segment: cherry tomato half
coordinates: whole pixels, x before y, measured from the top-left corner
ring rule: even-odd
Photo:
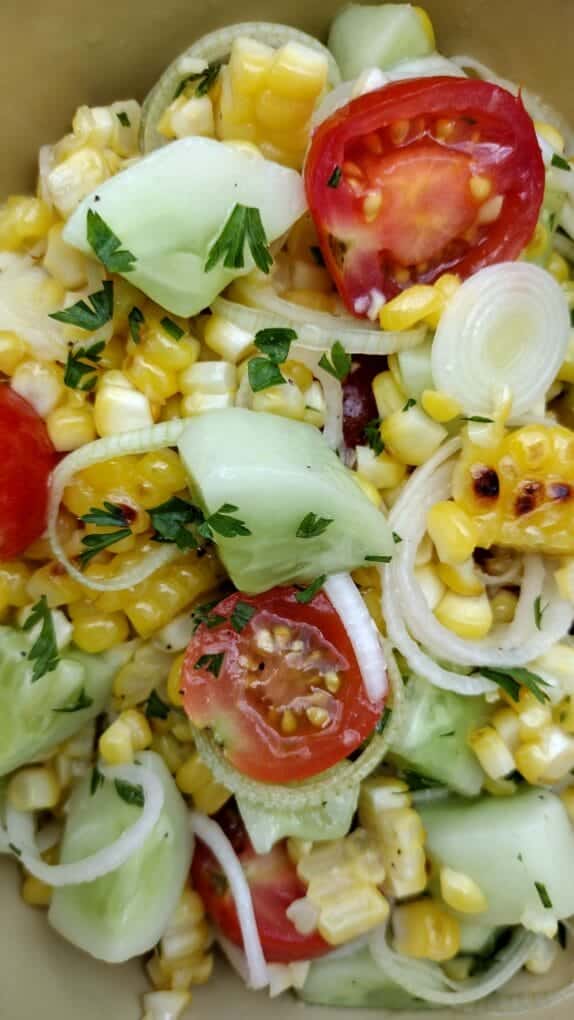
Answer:
[[[438,77],[397,82],[361,96],[335,112],[319,126],[312,139],[305,170],[307,196],[325,261],[349,310],[363,316],[383,294],[387,299],[414,283],[430,283],[447,270],[465,277],[492,263],[516,258],[531,238],[537,222],[544,191],[544,167],[533,124],[519,97],[485,81],[447,77]]]
[[[366,426],[378,416],[377,408],[372,388],[372,383],[375,376],[387,369],[387,362],[386,358],[371,355],[354,357],[351,371],[343,383],[343,430],[344,440],[347,447],[353,448],[359,445],[365,445],[367,441],[365,433]]]
[[[373,731],[384,704],[368,701],[354,652],[340,619],[325,594],[320,591],[309,604],[298,604],[294,588],[277,588],[255,597],[234,593],[213,608],[210,619],[198,628],[187,649],[182,674],[182,689],[185,711],[197,726],[210,727],[221,742],[229,761],[240,771],[253,778],[271,783],[304,779],[326,769],[347,756]],[[246,614],[250,621],[241,626]]]
[[[250,842],[241,820],[235,808],[226,806],[216,815],[216,821],[222,825],[238,856],[250,888],[257,927],[266,961],[270,963],[286,963],[318,957],[332,949],[317,932],[306,936],[300,934],[286,916],[286,911],[291,904],[305,895],[306,888],[297,876],[295,868],[288,856],[284,840],[276,845],[268,854],[257,855]],[[201,896],[208,914],[224,936],[242,948],[242,938],[234,901],[229,891],[225,876],[211,851],[198,841],[196,845],[192,866],[192,884]]]
[[[41,535],[45,528],[49,477],[55,463],[55,453],[42,420],[31,406],[5,384],[0,384],[0,433],[2,437],[2,448],[0,460],[0,559],[5,560],[18,556],[35,540]]]

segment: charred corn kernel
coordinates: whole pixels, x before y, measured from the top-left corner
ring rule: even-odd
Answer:
[[[408,288],[386,303],[381,309],[379,316],[380,325],[383,330],[400,331],[410,329],[438,309],[441,305],[440,297],[432,286],[417,284]]]
[[[54,364],[44,362],[27,360],[20,363],[13,372],[10,385],[12,389],[32,405],[39,415],[44,418],[55,408],[65,395],[65,389],[61,370]]]
[[[256,411],[279,415],[299,421],[303,419],[305,412],[305,397],[297,385],[287,383],[283,385],[270,387],[254,394],[252,400],[252,409]]]
[[[431,611],[435,611],[445,594],[445,586],[434,565],[428,563],[427,565],[415,568],[415,578],[420,588]]]
[[[52,768],[44,766],[30,766],[20,770],[12,775],[8,783],[7,796],[9,802],[17,811],[30,812],[53,809],[58,803],[61,795],[61,787],[56,774]]]
[[[381,428],[381,437],[389,451],[399,460],[405,464],[415,466],[421,465],[433,455],[446,437],[447,433],[443,426],[429,418],[416,403],[394,412],[383,421]]]
[[[432,506],[427,515],[427,529],[441,562],[452,565],[462,564],[470,558],[478,542],[478,529],[473,519],[455,503],[451,500],[438,502]]]
[[[135,355],[126,369],[126,376],[135,387],[144,394],[150,402],[157,402],[161,403],[178,392],[179,388],[178,378],[176,373],[157,364],[150,355],[142,350]]]
[[[468,741],[469,745],[478,759],[483,769],[490,778],[496,780],[501,779],[510,774],[515,768],[515,761],[510,749],[495,728],[489,725],[476,730],[469,735]]]
[[[21,608],[28,604],[32,595],[28,588],[32,574],[29,568],[24,562],[14,560],[7,562],[0,562],[0,610],[11,606]]]
[[[45,238],[53,221],[53,217],[48,205],[39,198],[28,196],[13,195],[8,198],[4,204],[0,206],[0,249],[14,251],[26,247],[30,247],[40,240]]]
[[[61,216],[66,220],[85,197],[111,175],[103,153],[94,148],[87,146],[72,153],[49,172],[47,176],[47,189],[52,202]]]
[[[394,412],[401,410],[404,406],[407,399],[406,395],[402,388],[397,381],[392,372],[388,371],[384,371],[375,376],[372,382],[372,389],[376,404],[379,417],[386,418]]]
[[[212,100],[208,95],[199,97],[195,96],[188,98],[183,92],[165,110],[158,124],[158,131],[169,140],[193,136],[214,137],[215,132],[214,115]]]
[[[422,899],[414,902],[396,907],[393,916],[394,947],[400,954],[417,959],[427,959],[436,962],[443,962],[451,959],[458,954],[460,947],[460,928],[458,920],[432,899]]]
[[[465,562],[454,565],[441,562],[436,565],[436,572],[440,580],[452,591],[460,595],[468,596],[479,595],[484,592],[484,586],[477,574],[473,560],[470,556]]]
[[[372,481],[371,481],[361,473],[353,473],[353,478],[367,497],[377,509],[381,509],[383,505],[383,500],[378,490]]]
[[[552,722],[552,711],[547,703],[541,703],[527,688],[520,688],[518,702],[514,702],[513,706],[518,718],[520,739],[525,741],[536,739],[541,730]]]
[[[559,153],[563,153],[565,146],[564,138],[558,129],[552,124],[547,122],[535,121],[534,124],[537,134],[546,140],[552,148]]]
[[[0,370],[4,375],[11,376],[22,362],[28,357],[29,351],[28,346],[17,334],[10,332],[0,331]]]
[[[440,423],[449,422],[461,414],[461,408],[459,403],[455,399],[440,391],[434,390],[426,390],[422,393],[421,400],[421,404],[425,412],[434,420]]]
[[[177,707],[183,706],[183,698],[180,692],[182,683],[181,671],[185,657],[185,653],[181,653],[173,662],[169,672],[167,683],[167,691],[170,702]]]
[[[82,586],[66,572],[59,562],[50,561],[39,568],[30,576],[27,585],[28,598],[36,602],[43,596],[46,596],[49,607],[54,608],[76,602],[83,598]],[[0,584],[2,580],[2,574],[0,569]],[[20,604],[25,605],[26,601]]]
[[[73,625],[73,639],[75,643],[81,650],[94,654],[105,651],[126,640],[129,634],[129,627],[125,614],[118,612],[105,614],[90,606],[85,606],[75,615]]]
[[[534,671],[538,670],[549,673],[559,681],[565,693],[574,695],[574,648],[560,641],[543,655],[537,658],[530,666]]]
[[[513,592],[506,589],[501,589],[491,600],[491,607],[494,623],[498,624],[505,623],[510,623],[514,618],[518,600],[517,596]]]
[[[433,50],[436,48],[436,40],[434,30],[431,19],[425,9],[419,6],[413,7],[418,17],[428,41],[430,49]]]
[[[94,422],[98,435],[104,437],[139,428],[145,428],[153,424],[153,419],[150,402],[146,395],[134,388],[126,376],[119,372],[108,372],[102,378],[96,396],[94,407]]]
[[[348,889],[334,894],[321,904],[317,928],[322,937],[331,945],[337,946],[348,942],[371,930],[386,921],[389,915],[389,905],[383,894],[372,885],[365,883],[356,885]]]
[[[574,823],[574,787],[569,787],[561,792],[560,797],[571,821]]]
[[[204,339],[207,346],[218,354],[228,362],[235,364],[243,358],[253,343],[253,333],[242,329],[219,314],[212,314],[207,321],[204,330]]]
[[[27,874],[23,880],[21,888],[21,895],[24,902],[31,906],[38,907],[49,907],[52,896],[52,887],[46,884],[32,875]]]
[[[132,763],[134,755],[134,749],[132,741],[132,728],[120,717],[107,728],[102,734],[99,741],[99,752],[107,765],[116,765]]]
[[[147,719],[143,713],[134,709],[129,709],[122,712],[119,717],[120,721],[127,726],[130,731],[132,747],[134,751],[141,751],[150,746],[152,739],[152,735],[149,723]]]
[[[558,283],[563,283],[569,280],[570,276],[569,266],[565,258],[557,252],[553,250],[548,263],[548,270]]]
[[[69,452],[92,441],[96,438],[96,432],[92,408],[88,405],[81,407],[75,407],[64,405],[55,408],[46,416],[46,425],[50,439],[57,452]]]
[[[88,259],[81,253],[66,243],[62,236],[63,224],[55,224],[49,230],[46,250],[43,261],[44,268],[69,291],[79,289],[87,285],[89,265]]]
[[[165,496],[175,493],[184,488],[187,482],[183,466],[178,454],[171,449],[146,454],[138,464],[135,473],[137,481],[137,491],[144,506],[151,507],[161,502]]]
[[[466,914],[480,914],[488,909],[488,903],[484,894],[478,885],[470,876],[456,871],[448,867],[442,867],[440,871],[440,888],[442,897],[446,904],[456,911]]]
[[[530,784],[557,782],[568,774],[574,766],[574,738],[563,731],[559,726],[549,725],[541,730],[536,738],[518,748],[515,755],[517,769]]]
[[[491,718],[490,723],[494,728],[510,751],[514,752],[520,741],[520,727],[519,718],[516,712],[511,708],[501,708],[496,710]]]
[[[493,618],[490,603],[485,593],[477,596],[460,596],[449,590],[443,597],[434,613],[441,624],[462,638],[470,640],[479,640],[487,635],[492,628]]]

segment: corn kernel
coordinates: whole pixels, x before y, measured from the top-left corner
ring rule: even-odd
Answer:
[[[279,415],[299,421],[303,419],[305,412],[305,398],[299,387],[290,383],[272,386],[254,394],[252,400],[252,409],[256,411]]]
[[[73,632],[73,639],[76,645],[83,651],[94,654],[105,651],[126,640],[129,635],[129,626],[125,615],[121,612],[103,613],[90,606],[83,606],[74,613]]]
[[[442,898],[448,906],[459,912],[467,914],[478,914],[488,910],[488,904],[483,892],[474,880],[469,876],[455,871],[447,867],[442,867],[440,871],[440,886]]]
[[[441,581],[452,591],[460,595],[468,596],[479,595],[484,592],[484,585],[477,575],[473,559],[470,558],[461,563],[454,565],[441,562],[436,565],[436,572]]]
[[[132,387],[126,376],[119,372],[108,372],[102,378],[96,396],[94,408],[94,421],[98,435],[104,437],[139,428],[145,428],[153,424],[150,402],[145,394]]]
[[[104,760],[109,765],[127,764],[133,762],[134,752],[132,741],[132,730],[126,722],[119,718],[102,733],[99,742],[99,752]]]
[[[553,250],[548,263],[548,270],[558,283],[563,283],[569,280],[570,276],[570,272],[568,263],[564,257],[557,252]]]
[[[513,772],[515,768],[515,761],[511,751],[499,734],[492,726],[486,726],[476,730],[469,735],[468,741],[469,745],[478,759],[483,769],[490,778],[496,780],[501,779]]]
[[[506,589],[501,589],[491,600],[491,607],[494,623],[501,624],[509,624],[514,618],[518,601],[517,596],[512,592]]]
[[[377,411],[380,418],[386,418],[394,412],[402,410],[406,402],[407,396],[391,371],[384,371],[375,376],[372,382],[372,389],[377,407]]]
[[[478,542],[479,533],[476,523],[465,511],[452,501],[440,501],[432,506],[427,515],[427,529],[441,562],[453,565],[462,564],[470,558]]]
[[[82,200],[111,175],[103,154],[96,149],[87,146],[72,153],[49,172],[47,178],[47,186],[51,201],[64,219],[68,218]]]
[[[22,883],[21,890],[21,895],[24,902],[33,907],[49,907],[52,896],[52,887],[46,884],[32,875],[26,875]]]
[[[177,707],[183,706],[183,698],[180,692],[182,681],[181,672],[186,653],[181,653],[173,662],[168,676],[167,687],[167,691],[170,702]]]
[[[50,561],[35,571],[29,579],[27,587],[28,597],[37,602],[42,596],[46,596],[49,607],[54,608],[76,602],[83,597],[82,586],[66,572],[58,562]]]
[[[403,291],[384,305],[379,314],[380,325],[383,330],[400,331],[410,329],[440,307],[441,303],[440,297],[432,286],[417,284]]]
[[[149,401],[161,403],[178,392],[179,386],[176,373],[163,367],[152,358],[147,351],[141,350],[135,355],[126,369],[126,375],[133,385],[147,397]]]
[[[381,509],[383,506],[383,500],[377,488],[365,475],[358,473],[353,473],[353,478],[370,501],[377,509]]]
[[[31,576],[31,571],[25,563],[17,561],[0,562],[0,612],[9,607],[15,607],[22,608],[28,605],[32,595],[28,589]]]
[[[188,752],[176,738],[171,733],[154,733],[152,741],[152,749],[162,757],[170,772],[175,775],[186,759]]]
[[[165,110],[158,124],[158,131],[169,139],[178,139],[190,136],[214,137],[215,133],[214,114],[212,100],[208,95],[199,97],[195,96],[188,98],[183,92]]]
[[[458,402],[447,394],[440,391],[428,389],[422,392],[421,403],[424,411],[434,420],[440,423],[449,422],[461,414],[461,408]]]
[[[434,612],[445,595],[445,587],[434,565],[428,564],[421,567],[416,567],[414,572],[416,581],[421,589],[430,610]]]
[[[130,591],[124,593],[124,610],[131,623],[140,636],[147,637],[164,626],[200,596],[213,590],[221,576],[221,568],[214,558],[207,555],[200,558],[192,553],[178,560],[177,564],[170,564],[156,571],[152,576]]]
[[[518,748],[515,755],[517,768],[528,782],[532,784],[556,782],[564,777],[574,766],[574,738],[567,734],[558,726],[549,725],[542,729],[536,738]]]
[[[61,370],[55,365],[37,361],[23,361],[17,366],[12,375],[11,388],[33,406],[39,415],[44,418],[55,408],[65,395],[65,390]]]
[[[433,287],[439,299],[439,303],[433,311],[425,316],[425,321],[431,328],[436,329],[438,326],[443,313],[452,298],[461,285],[461,280],[456,274],[446,273],[436,280]],[[489,204],[486,202],[479,212],[479,217],[483,214]]]
[[[150,746],[152,739],[152,735],[149,723],[147,719],[143,713],[134,709],[129,709],[124,711],[120,714],[119,720],[130,729],[132,747],[135,752],[144,750]]]
[[[547,122],[535,121],[534,126],[537,134],[544,138],[553,149],[559,153],[563,153],[565,148],[565,142],[563,137],[559,130],[552,124]]]
[[[416,404],[396,411],[386,418],[381,427],[381,436],[390,453],[405,464],[415,466],[421,465],[434,454],[448,434],[443,426],[429,418],[419,406]]]
[[[566,694],[574,694],[574,648],[563,642],[558,642],[531,664],[531,668],[535,671],[546,672],[555,677]]]
[[[222,394],[211,394],[197,391],[184,397],[181,402],[181,413],[183,417],[192,417],[197,414],[202,414],[214,410],[222,409],[234,406],[234,394],[230,392]]]
[[[17,811],[30,812],[53,809],[58,804],[61,794],[61,787],[55,772],[52,768],[44,766],[30,766],[20,770],[12,775],[8,783],[7,796],[9,802]]]
[[[46,425],[50,439],[57,452],[68,452],[93,441],[96,437],[96,432],[93,413],[90,406],[76,407],[64,405],[53,409],[46,417]]]
[[[207,346],[218,354],[228,362],[235,364],[246,355],[253,343],[253,334],[241,328],[220,315],[214,314],[209,317],[204,330],[204,339]]]
[[[289,99],[309,101],[312,105],[325,87],[327,79],[327,63],[324,55],[295,41],[291,41],[275,52],[273,61],[267,75],[267,85],[272,91]]]
[[[137,491],[143,505],[147,508],[152,507],[163,501],[165,497],[185,488],[187,481],[185,471],[178,455],[175,451],[168,449],[146,454],[138,464],[135,473],[138,485]]]
[[[476,596],[461,596],[449,591],[444,596],[434,613],[441,624],[462,638],[469,640],[479,640],[487,635],[491,629],[493,621],[492,612],[486,593]]]
[[[389,915],[389,906],[387,900],[374,886],[365,883],[356,885],[347,890],[334,894],[321,904],[317,928],[322,937],[331,945],[338,946],[350,941],[362,935],[385,922]]]
[[[378,832],[379,823],[383,818],[383,812],[411,806],[412,800],[408,784],[401,780],[388,777],[378,777],[365,780],[361,785],[359,799],[359,817],[361,824],[368,831]]]
[[[47,246],[43,261],[45,269],[68,290],[77,290],[86,286],[88,281],[89,262],[85,255],[69,245],[64,241],[62,236],[63,224],[54,224],[48,234]]]
[[[52,215],[50,209],[41,199],[30,196],[13,195],[8,198],[0,208],[0,249],[12,251],[27,247],[31,247],[46,236],[52,222]]]
[[[426,959],[438,962],[449,960],[458,954],[460,947],[460,927],[458,921],[437,903],[429,899],[424,899],[396,907],[393,916],[394,946],[397,951],[403,955],[416,959]]]
[[[520,738],[523,741],[535,739],[542,730],[552,722],[552,712],[547,703],[542,704],[528,689],[521,688],[518,701],[513,706],[518,717]]]
[[[29,350],[27,344],[16,334],[12,332],[0,331],[0,371],[5,375],[12,376],[19,364],[28,357]]]
[[[434,548],[431,540],[426,532],[417,548],[415,560],[415,566],[425,566],[433,560],[434,554]]]
[[[514,752],[520,741],[520,726],[518,714],[510,708],[501,708],[496,710],[491,719],[490,722],[510,751]]]

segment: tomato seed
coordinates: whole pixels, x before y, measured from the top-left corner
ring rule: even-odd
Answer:
[[[340,687],[340,679],[338,674],[334,671],[330,671],[324,675],[324,682],[327,689],[331,694],[336,694]]]
[[[391,140],[395,145],[403,144],[409,134],[411,125],[409,120],[398,120],[388,128]]]
[[[483,202],[490,196],[492,189],[492,184],[489,178],[483,175],[473,175],[469,181],[469,187],[472,197],[478,202]]]
[[[365,219],[368,223],[373,222],[377,217],[382,205],[382,195],[380,191],[369,191],[363,202],[363,212]]]
[[[319,707],[313,707],[306,709],[306,715],[310,723],[316,728],[324,728],[329,722],[329,714],[327,710]]]

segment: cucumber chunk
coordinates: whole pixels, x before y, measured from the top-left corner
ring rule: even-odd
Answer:
[[[89,721],[101,712],[110,697],[113,677],[128,655],[125,649],[119,648],[103,653],[91,655],[70,648],[65,650],[56,669],[32,683],[32,667],[27,657],[30,647],[30,639],[26,633],[4,625],[0,629],[0,777],[25,764],[37,755],[44,754],[77,732]],[[61,712],[57,710],[75,703],[82,690],[92,702],[90,706],[75,712]]]
[[[143,846],[121,867],[97,880],[80,885],[57,888],[54,892],[48,917],[52,927],[73,944],[95,957],[110,963],[120,963],[150,950],[162,935],[183,891],[191,859],[191,833],[186,806],[163,760],[152,751],[139,754],[138,760],[159,777],[164,787],[165,801],[159,820]],[[65,864],[81,859],[112,843],[137,819],[139,808],[128,804],[120,797],[113,783],[106,782],[92,795],[89,775],[72,796],[61,851],[61,862]]]
[[[445,785],[455,792],[471,797],[479,794],[484,778],[483,771],[467,743],[468,733],[483,723],[487,713],[487,707],[483,698],[464,697],[448,691],[441,690],[421,678],[412,677],[406,685],[403,722],[391,745],[391,758],[400,767],[417,772],[423,776]]]
[[[375,67],[385,70],[402,61],[426,56],[434,51],[434,39],[427,22],[411,4],[384,3],[376,5],[364,5],[351,4],[343,9],[335,18],[330,29],[328,45],[339,67],[343,80],[355,78],[365,69]]]
[[[343,838],[349,831],[357,804],[359,791],[358,787],[351,787],[328,795],[323,803],[301,810],[280,810],[257,806],[237,796],[238,807],[252,843],[257,853],[264,854],[269,852],[277,841],[286,837],[295,837],[305,840],[317,841]]]
[[[571,879],[574,856],[574,832],[563,804],[554,794],[540,789],[529,789],[505,798],[484,797],[474,803],[457,798],[418,805],[427,837],[427,851],[435,867],[447,866],[474,879],[487,899],[489,909],[475,918],[482,925],[513,925],[525,923],[528,928],[566,918],[574,913],[574,885]]]
[[[375,962],[368,946],[363,945],[347,955],[336,953],[312,962],[304,987],[297,994],[305,1003],[337,1007],[353,1007],[377,1009],[410,1010],[430,1008],[423,1001],[416,999],[384,975]]]
[[[309,425],[267,414],[234,408],[202,414],[190,421],[178,446],[188,475],[191,495],[208,517],[227,503],[237,508],[234,514],[251,530],[249,536],[226,537],[216,532],[214,536],[220,556],[237,589],[252,595],[289,582],[309,582],[320,575],[352,570],[365,562],[368,556],[391,556],[395,545],[386,519],[365,496],[350,473],[327,446],[318,430]],[[315,537],[296,537],[299,526],[310,513],[331,522]]]

